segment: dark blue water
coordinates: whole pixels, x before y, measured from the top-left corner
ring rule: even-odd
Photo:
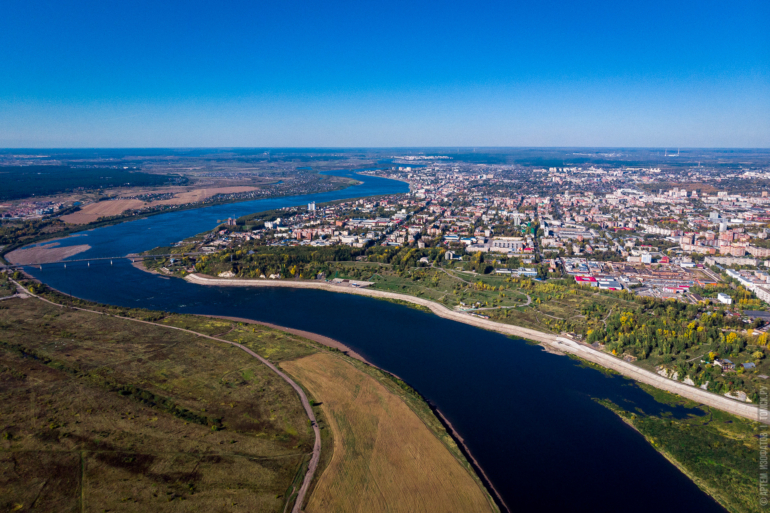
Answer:
[[[673,408],[658,403],[631,381],[617,376],[609,377],[565,357],[544,353],[539,347],[391,303],[356,296],[311,290],[206,287],[144,273],[123,260],[115,262],[74,263],[27,270],[56,289],[96,302],[186,313],[225,315],[255,319],[323,334],[341,341],[375,364],[405,379],[443,412],[465,442],[507,504],[515,511],[676,512],[721,512],[725,511],[654,450],[639,434],[591,398],[607,398],[629,409],[640,408],[649,413],[669,412],[678,417],[691,412],[681,407]],[[117,255],[170,243],[213,226],[217,219],[304,202],[309,198],[282,199],[229,205],[165,215],[89,232],[90,255]],[[363,177],[366,182],[362,187],[313,197],[318,202],[341,196],[352,197],[403,190],[404,184]],[[75,238],[71,243],[82,243],[85,238]]]

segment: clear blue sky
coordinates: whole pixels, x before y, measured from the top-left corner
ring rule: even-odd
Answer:
[[[487,2],[354,1],[152,1],[130,0],[66,1],[8,0],[0,3],[0,147],[358,146],[567,146],[770,147],[770,0],[634,1],[554,1],[542,0]]]

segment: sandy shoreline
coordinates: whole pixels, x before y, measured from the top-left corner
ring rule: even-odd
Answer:
[[[201,285],[218,286],[275,287],[315,289],[353,294],[378,298],[396,299],[427,307],[438,316],[504,334],[539,342],[564,353],[569,353],[606,368],[611,369],[627,377],[708,406],[755,421],[759,421],[759,410],[756,405],[741,402],[663,377],[595,349],[588,345],[569,338],[517,326],[499,323],[451,310],[440,304],[412,296],[362,288],[348,287],[313,281],[263,280],[228,279],[205,277],[198,274],[192,274],[185,277],[187,281]]]
[[[19,265],[35,265],[60,261],[91,249],[91,246],[86,244],[61,247],[59,242],[52,241],[43,245],[17,249],[6,254],[5,257],[8,262]]]
[[[152,274],[159,275],[160,273],[154,270],[148,269],[145,264],[143,259],[139,258],[135,258],[137,259],[131,259],[133,260],[131,265],[135,268],[148,273]]]
[[[217,318],[252,324],[260,325],[302,337],[325,346],[337,349],[349,356],[372,366],[376,367],[359,354],[344,344],[334,339],[315,333],[286,327],[266,322],[243,318],[236,317],[212,315],[204,314],[204,316]]]

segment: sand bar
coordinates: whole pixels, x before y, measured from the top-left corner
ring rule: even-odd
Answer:
[[[206,314],[205,316],[218,318],[251,324],[257,324],[305,338],[325,346],[337,349],[347,355],[372,366],[372,364],[363,357],[344,344],[334,339],[315,333],[297,329],[290,328],[266,322],[243,318],[226,316],[210,315]]]
[[[53,242],[43,245],[17,249],[5,255],[6,260],[11,263],[21,265],[35,265],[60,261],[91,249],[91,246],[86,244],[61,247],[59,242]]]

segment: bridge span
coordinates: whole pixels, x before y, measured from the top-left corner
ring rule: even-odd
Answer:
[[[105,261],[109,260],[111,263],[116,260],[130,259],[132,263],[141,260],[151,260],[159,258],[174,257],[181,258],[187,256],[199,256],[209,254],[205,252],[190,252],[186,253],[156,254],[132,254],[120,256],[97,257],[87,258],[69,259],[31,264],[10,264],[3,267],[10,268],[20,268],[28,266],[42,268],[43,265],[63,264],[65,266],[69,263],[87,262],[88,263],[100,261]]]

